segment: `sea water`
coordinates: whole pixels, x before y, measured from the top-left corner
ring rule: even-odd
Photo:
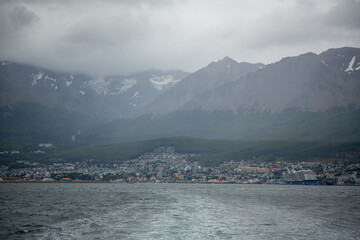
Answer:
[[[0,184],[0,239],[7,239],[360,239],[360,187],[261,185],[238,185],[178,184],[127,184],[44,183],[40,184]]]

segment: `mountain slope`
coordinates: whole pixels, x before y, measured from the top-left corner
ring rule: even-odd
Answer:
[[[105,114],[111,116],[111,119],[134,116],[134,115],[142,113],[146,110],[146,105],[167,90],[180,82],[190,74],[180,70],[174,71],[152,70],[132,74],[128,76],[109,76],[104,79],[94,80],[89,83],[97,92],[99,100],[103,104],[103,109],[107,111]]]
[[[58,107],[66,109],[70,111],[75,111],[87,114],[97,107],[95,102],[97,101],[95,92],[87,85],[91,78],[83,74],[65,73],[59,73],[35,66],[2,61],[0,65],[0,82],[1,86],[0,91],[1,98],[0,101],[0,105],[3,106],[20,102],[29,102],[41,104],[47,107]]]
[[[66,139],[71,141],[73,133],[79,130],[83,131],[121,117],[127,117],[143,109],[144,105],[186,77],[188,73],[181,71],[171,71],[153,70],[125,76],[110,76],[100,80],[96,80],[84,74],[66,73],[61,73],[30,65],[1,61],[0,66],[0,140],[10,139],[15,141],[28,139]]]
[[[102,126],[83,138],[84,141],[100,143],[108,143],[134,141],[170,137],[183,136],[212,139],[266,140],[322,141],[338,142],[351,141],[360,141],[360,110],[340,108],[337,108],[322,112],[313,112],[299,111],[296,109],[289,109],[285,111],[276,113],[264,112],[239,112],[236,114],[231,111],[200,111],[196,110],[180,111],[176,111],[157,118],[153,118],[149,115],[131,119],[120,119]]]
[[[0,63],[0,106],[4,106],[21,102],[30,102],[43,105],[52,108],[61,108],[100,118],[107,122],[122,117],[127,117],[141,111],[147,103],[153,100],[162,93],[179,82],[190,74],[179,70],[175,71],[153,70],[132,74],[128,76],[109,76],[102,79],[95,79],[89,76],[83,74],[67,73],[61,73],[30,65],[9,62],[5,61]]]
[[[163,115],[173,111],[205,92],[216,88],[224,84],[238,79],[250,72],[255,71],[263,66],[263,64],[237,63],[236,61],[226,56],[224,59],[211,63],[207,66],[190,75],[171,89],[162,94],[151,103],[148,105],[149,110],[148,113],[159,115]]]
[[[70,112],[64,109],[58,108],[50,108],[40,104],[25,102],[21,102],[19,103],[0,107],[0,141],[13,142],[36,142],[41,141],[45,142],[49,141],[54,142],[66,142],[75,141],[80,137],[82,133],[96,126],[100,125],[99,120],[77,112]]]
[[[235,81],[209,92],[205,93],[182,108],[183,109],[199,109],[212,111],[217,110],[230,110],[234,111],[247,110],[278,112],[291,108],[297,108],[306,111],[324,111],[336,107],[346,107],[354,104],[356,108],[360,107],[360,68],[354,68],[360,64],[360,49],[352,48],[341,48],[343,49],[330,50],[318,55],[311,53],[304,54],[297,57],[291,57],[282,59],[281,61],[258,70],[256,73],[250,74],[239,80]]]

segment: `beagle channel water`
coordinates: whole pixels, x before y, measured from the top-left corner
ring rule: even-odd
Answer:
[[[331,186],[250,185],[200,184],[121,184],[83,183],[54,183],[28,184],[0,184],[0,239],[143,239],[360,239],[360,187]]]

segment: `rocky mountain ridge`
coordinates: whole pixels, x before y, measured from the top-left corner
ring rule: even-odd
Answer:
[[[228,57],[226,57],[221,60],[214,62],[190,75],[181,82],[162,94],[148,105],[148,113],[158,115],[163,115],[176,110],[180,107],[202,94],[208,91],[218,88],[227,83],[235,81],[249,73],[260,69],[265,66],[260,63],[253,64],[245,62],[239,63]]]
[[[107,121],[113,120],[122,117],[126,117],[139,111],[150,101],[154,99],[164,91],[176,84],[190,74],[179,70],[175,71],[151,70],[134,74],[127,76],[110,76],[100,79],[95,79],[84,74],[74,73],[61,73],[34,66],[4,61],[0,62],[0,93],[1,91],[0,105],[3,106],[16,104],[20,102],[30,102],[43,105],[52,108],[58,107],[96,117],[103,118]]]
[[[351,105],[360,108],[360,49],[352,48],[342,48],[329,50],[318,55],[311,53],[303,54],[296,57],[287,57],[276,63],[265,66],[254,73],[248,74],[242,78],[205,93],[190,102],[180,109],[187,110],[199,109],[209,111],[230,110],[235,112],[242,111],[262,111],[279,112],[292,108],[296,108],[305,111],[325,111],[335,107],[346,107]]]

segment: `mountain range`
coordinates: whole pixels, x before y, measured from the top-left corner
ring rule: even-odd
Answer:
[[[308,53],[293,57],[286,57],[278,62],[267,65],[261,64],[239,63],[228,57],[212,63],[193,73],[178,71],[151,70],[124,76],[108,76],[104,78],[96,78],[78,73],[61,73],[34,66],[4,61],[0,62],[0,124],[0,136],[2,140],[13,141],[57,140],[62,141],[77,140],[102,143],[180,136],[225,139],[262,140],[267,139],[326,141],[360,141],[360,49],[346,47],[336,49],[330,49],[320,54]]]
[[[281,112],[290,108],[296,108],[301,110],[314,112],[321,111],[325,111],[335,107],[345,107],[353,104],[356,108],[360,107],[360,97],[359,93],[360,85],[360,49],[342,48],[344,49],[330,50],[319,55],[309,53],[294,57],[285,58],[275,64],[271,64],[243,78],[220,87],[197,98],[188,103],[183,109],[199,109],[212,111],[216,110],[249,111],[257,111],[262,112],[266,111],[275,112]]]

